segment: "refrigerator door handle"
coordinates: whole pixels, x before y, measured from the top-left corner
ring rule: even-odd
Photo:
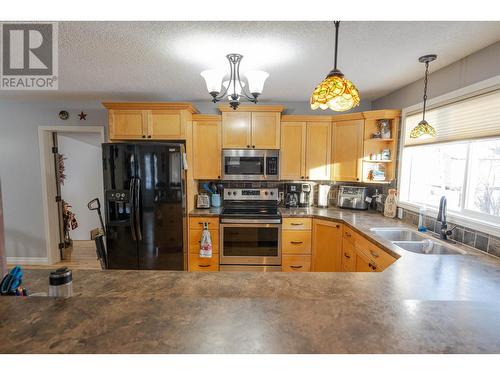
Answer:
[[[130,212],[130,217],[129,222],[131,230],[131,236],[133,241],[137,240],[136,236],[135,223],[135,197],[134,199],[135,193],[135,178],[132,178],[130,182],[129,192]]]
[[[140,200],[140,178],[135,178],[135,194],[134,204],[135,220],[135,224],[137,240],[140,241],[142,240],[141,223],[139,204]]]

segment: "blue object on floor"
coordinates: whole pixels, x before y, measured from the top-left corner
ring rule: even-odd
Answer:
[[[3,279],[0,285],[0,294],[5,295],[15,295],[17,288],[21,285],[23,276],[22,268],[19,266],[15,266]]]

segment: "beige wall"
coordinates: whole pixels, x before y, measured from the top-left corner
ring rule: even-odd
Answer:
[[[429,78],[428,98],[431,98],[445,94],[495,76],[500,75],[500,41],[495,43],[437,71],[432,73]],[[397,90],[379,99],[372,101],[372,109],[403,108],[417,104],[422,102],[423,88],[423,78]]]

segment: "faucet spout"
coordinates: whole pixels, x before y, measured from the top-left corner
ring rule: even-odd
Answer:
[[[436,220],[442,223],[442,225],[446,225],[446,214],[447,204],[447,200],[445,196],[442,196],[440,200],[438,215]]]

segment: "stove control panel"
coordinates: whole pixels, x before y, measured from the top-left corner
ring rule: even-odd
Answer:
[[[257,200],[278,201],[279,197],[278,188],[260,189],[237,189],[226,188],[224,191],[224,200]]]

